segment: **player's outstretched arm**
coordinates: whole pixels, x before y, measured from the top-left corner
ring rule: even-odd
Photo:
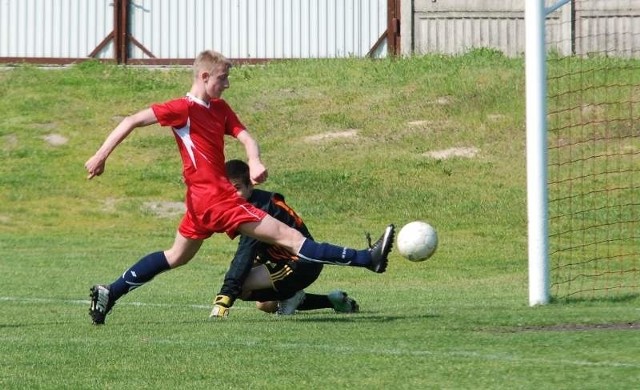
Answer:
[[[214,306],[209,318],[227,317],[230,309],[233,305],[236,299],[241,295],[245,281],[251,270],[257,251],[258,241],[248,236],[241,236],[236,252],[225,275],[223,284],[218,294],[214,300]]]
[[[247,157],[247,164],[249,165],[251,184],[258,184],[266,181],[268,174],[267,170],[260,158],[260,150],[257,141],[245,130],[244,130],[238,134],[237,138],[243,145],[245,149]]]
[[[94,155],[85,162],[85,167],[88,173],[87,179],[91,179],[102,174],[105,169],[106,160],[120,142],[126,138],[135,128],[157,123],[156,117],[152,109],[148,108],[123,119],[117,127],[111,132],[102,145]]]

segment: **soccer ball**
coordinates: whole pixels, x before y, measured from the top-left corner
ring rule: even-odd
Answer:
[[[414,221],[403,226],[399,232],[397,238],[397,247],[400,254],[408,260],[416,262],[425,261],[433,255],[438,245],[438,239],[436,230],[428,223],[421,221]]]

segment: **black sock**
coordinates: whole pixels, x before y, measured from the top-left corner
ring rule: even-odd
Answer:
[[[297,310],[313,310],[318,309],[329,308],[333,309],[334,308],[332,304],[327,295],[309,294],[307,293],[302,303],[298,306]]]
[[[171,269],[163,251],[152,253],[142,258],[130,268],[123,273],[122,276],[115,281],[110,286],[110,294],[111,298],[116,300],[130,291],[142,285],[151,280],[157,275],[169,269]]]
[[[327,243],[319,243],[307,238],[303,243],[299,251],[298,255],[302,261],[328,263],[342,265],[365,266],[371,264],[371,256],[369,250],[357,250],[345,247],[338,246]]]

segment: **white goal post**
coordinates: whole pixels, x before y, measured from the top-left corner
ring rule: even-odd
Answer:
[[[588,299],[627,299],[640,294],[640,111],[640,0],[525,0],[526,160],[527,188],[529,306],[543,305],[552,301],[568,301]]]
[[[532,306],[549,303],[549,296],[548,223],[547,155],[546,62],[545,33],[545,19],[548,14],[569,3],[571,0],[559,0],[553,5],[547,8],[544,0],[525,0],[525,33],[526,37],[525,58],[526,90],[526,151],[528,234],[528,245],[529,305]]]

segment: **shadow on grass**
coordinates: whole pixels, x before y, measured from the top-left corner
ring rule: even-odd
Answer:
[[[263,323],[272,323],[280,321],[284,321],[288,323],[345,323],[368,322],[389,322],[409,320],[414,321],[418,319],[433,319],[441,316],[431,314],[393,315],[369,314],[338,314],[316,313],[299,313],[292,316],[285,316],[267,315],[256,317],[233,316],[233,318],[217,319],[210,320],[208,319],[178,320],[180,321],[161,320],[137,321],[136,324],[155,325],[200,325],[208,323],[215,326],[227,323],[231,324],[240,322]],[[111,326],[119,326],[128,325],[128,323],[118,322]],[[100,328],[105,325],[95,327]]]
[[[618,303],[629,302],[634,300],[640,297],[640,294],[632,293],[615,296],[599,297],[570,297],[556,298],[552,297],[550,301],[551,304],[565,304],[588,303]]]
[[[389,322],[407,320],[413,321],[417,319],[431,319],[441,317],[437,315],[431,314],[386,315],[369,313],[337,314],[333,316],[329,316],[323,313],[305,313],[303,314],[297,314],[290,319],[300,322],[329,322],[333,323],[338,322]],[[287,318],[280,318],[283,320],[287,320]]]

